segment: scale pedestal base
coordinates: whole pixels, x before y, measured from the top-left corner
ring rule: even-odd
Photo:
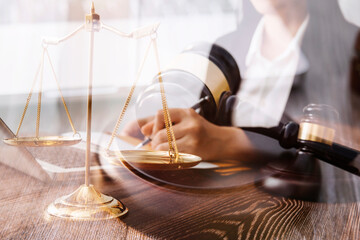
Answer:
[[[47,207],[47,212],[49,215],[64,218],[78,220],[99,220],[115,218],[119,217],[127,213],[128,209],[119,201],[110,196],[105,195],[99,192],[95,189],[93,185],[85,186],[87,185],[81,185],[77,190],[69,195],[64,196],[57,199]]]

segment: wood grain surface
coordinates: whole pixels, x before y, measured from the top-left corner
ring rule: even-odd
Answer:
[[[56,198],[74,191],[83,182],[83,178],[75,175],[66,181],[45,183],[0,164],[1,179],[0,192],[0,200],[1,226],[0,235],[1,239],[305,239],[360,239],[359,225],[360,203],[351,200],[331,203],[327,202],[309,202],[272,196],[262,191],[261,187],[255,186],[255,182],[244,184],[239,180],[238,185],[226,188],[198,189],[177,187],[154,180],[150,181],[143,178],[124,167],[112,171],[95,174],[91,181],[99,190],[120,200],[129,208],[129,212],[126,216],[119,219],[89,222],[85,221],[69,221],[46,216],[45,209]],[[231,178],[235,177],[226,175],[223,179]],[[220,176],[217,181],[223,181]],[[350,183],[351,178],[345,181]],[[194,179],[189,177],[189,182]],[[243,174],[239,170],[238,175]]]
[[[323,178],[320,201],[310,202],[276,196],[266,193],[257,181],[265,176],[259,175],[260,166],[245,166],[238,162],[214,168],[190,170],[181,172],[145,173],[129,169],[124,166],[109,170],[92,171],[91,183],[100,191],[121,200],[129,209],[128,214],[118,219],[102,221],[70,221],[50,217],[45,214],[46,207],[58,197],[71,193],[80,185],[84,183],[83,173],[70,175],[62,181],[54,181],[42,182],[10,167],[0,163],[0,239],[177,239],[345,239],[360,239],[360,179],[324,163],[321,164]],[[96,111],[93,120],[94,131],[104,130],[104,125],[112,126],[105,131],[110,131],[113,124],[110,120],[116,118],[114,99],[95,99],[94,104]],[[359,146],[359,134],[351,130],[353,126],[359,130],[360,124],[359,96],[351,96],[352,105],[342,106],[349,111],[353,122],[345,134],[353,136],[355,146]],[[339,23],[339,19],[332,19],[326,12],[331,14],[332,10],[324,11],[313,8],[312,12],[317,13],[315,21],[325,27],[319,28],[323,32]],[[63,132],[69,131],[66,115],[51,122],[52,113],[44,116],[45,129]],[[71,112],[77,112],[73,116],[75,125],[80,129],[84,129],[85,101],[80,102],[68,102]],[[75,162],[84,161],[85,154],[51,153],[48,149],[45,153],[51,156],[52,162]],[[21,112],[22,106],[7,106],[0,116],[14,126],[15,118],[13,107]],[[334,6],[334,0],[328,5],[326,0],[315,0],[312,4],[326,8]],[[347,67],[349,58],[337,62],[336,68],[342,69]],[[41,157],[44,151],[40,149],[31,151],[36,156]],[[337,45],[335,52],[341,52],[346,50],[343,45]],[[33,129],[34,122],[27,122],[24,129]],[[50,108],[60,114],[63,110],[59,101],[58,108]],[[100,157],[94,153],[92,163],[99,163]],[[349,38],[344,44],[352,43],[353,33],[349,33]],[[116,108],[121,109],[120,100]],[[318,32],[324,39],[328,37]]]

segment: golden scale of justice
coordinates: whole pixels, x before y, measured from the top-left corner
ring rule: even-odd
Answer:
[[[90,166],[92,99],[93,65],[93,57],[94,33],[104,29],[126,38],[138,39],[146,37],[150,37],[150,42],[146,49],[145,54],[141,62],[134,82],[131,88],[122,110],[118,118],[106,149],[102,153],[115,164],[125,160],[131,164],[133,162],[138,166],[142,164],[145,166],[152,166],[156,168],[171,169],[179,169],[191,167],[196,165],[201,161],[200,157],[194,155],[179,153],[176,144],[170,115],[168,109],[163,81],[160,76],[159,80],[163,112],[169,146],[169,151],[127,150],[114,152],[109,149],[112,144],[124,115],[129,104],[150,49],[153,46],[156,58],[157,67],[160,75],[160,66],[156,40],[157,36],[158,23],[140,28],[128,34],[106,25],[100,21],[100,16],[95,13],[94,3],[92,1],[91,8],[91,13],[86,15],[86,22],[73,32],[62,38],[56,39],[43,39],[41,61],[38,68],[29,94],[21,118],[15,137],[10,139],[4,139],[4,143],[15,146],[36,147],[67,146],[79,143],[82,140],[80,134],[76,131],[66,104],[47,49],[48,45],[57,45],[67,40],[75,35],[83,29],[90,33],[89,75],[88,84],[87,105],[86,146],[85,169],[85,184],[80,186],[75,192],[57,199],[47,207],[47,213],[53,216],[71,219],[94,220],[115,218],[123,215],[127,213],[128,209],[119,201],[110,196],[105,195],[96,190],[90,182]],[[73,136],[41,136],[39,135],[43,73],[45,56],[48,60],[54,78],[71,127],[73,132]],[[39,76],[39,88],[37,110],[36,132],[34,137],[20,137],[19,132],[29,105],[33,91]]]

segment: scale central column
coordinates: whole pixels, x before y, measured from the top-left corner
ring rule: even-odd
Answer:
[[[87,114],[86,135],[87,133],[86,140],[86,151],[85,166],[86,170],[85,175],[85,185],[89,187],[90,181],[90,164],[91,158],[90,160],[91,148],[91,130],[92,108],[92,93],[93,71],[93,61],[94,39],[94,31],[90,31],[90,45],[89,66],[89,79],[88,86],[87,107]]]
[[[105,195],[96,190],[94,186],[90,184],[90,170],[91,138],[91,127],[92,105],[92,93],[93,71],[93,61],[94,39],[94,32],[101,30],[100,16],[95,13],[94,4],[92,3],[90,14],[86,15],[86,30],[90,32],[90,45],[89,68],[89,78],[87,104],[87,124],[86,128],[87,136],[86,142],[85,171],[85,184],[80,186],[75,192],[57,199],[47,207],[47,212],[52,216],[71,219],[91,220],[108,219],[119,217],[127,213],[128,209],[119,201],[110,196]]]

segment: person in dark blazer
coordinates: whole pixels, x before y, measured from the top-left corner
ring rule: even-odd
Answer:
[[[279,38],[285,45],[268,43],[259,47],[258,51],[271,62],[288,50],[286,45],[291,45],[292,39],[287,37],[300,38],[298,55],[290,61],[296,62],[295,66],[289,67],[293,73],[290,77],[286,75],[291,84],[277,89],[278,93],[289,92],[282,95],[281,99],[277,100],[276,95],[270,98],[259,102],[255,109],[262,103],[270,107],[257,112],[253,110],[253,115],[266,120],[249,126],[261,126],[268,127],[274,125],[285,117],[299,122],[303,114],[302,110],[307,105],[311,103],[325,104],[330,105],[338,111],[340,116],[339,125],[354,127],[354,118],[358,113],[358,109],[354,108],[349,87],[349,64],[352,54],[352,50],[357,28],[346,22],[341,14],[336,0],[320,0],[316,1],[296,0],[269,0],[263,1],[255,0],[249,1],[245,0],[243,5],[244,9],[244,16],[236,31],[220,38],[215,42],[228,50],[237,61],[243,79],[238,94],[240,96],[246,87],[246,80],[249,89],[254,91],[253,95],[243,95],[258,98],[256,86],[264,87],[260,84],[252,84],[261,68],[255,67],[252,75],[247,76],[249,53],[261,20],[265,26],[273,24],[270,28],[263,27],[264,31],[273,31],[283,33],[276,24],[279,19],[285,21],[282,27],[289,31]],[[209,122],[190,109],[170,109],[179,151],[199,155],[205,160],[234,159],[251,160],[250,155],[259,151],[283,151],[278,143],[274,141],[243,130],[238,127],[247,127],[246,123],[237,124],[236,121],[243,116],[246,118],[247,111],[242,110],[241,114],[236,114],[236,107],[232,118],[233,126],[218,126]],[[145,136],[152,136],[152,147],[156,150],[168,150],[166,133],[163,127],[163,118],[160,113],[155,119],[141,127]],[[341,128],[338,135],[343,137],[347,135],[346,128]],[[277,19],[271,19],[265,23],[267,15],[276,15]],[[273,118],[269,113],[277,112],[277,116]],[[268,36],[263,34],[263,43]],[[270,117],[270,124],[268,124],[266,117]],[[277,69],[282,69],[280,64]],[[277,105],[283,105],[280,109]],[[271,109],[272,104],[275,110]],[[272,73],[271,69],[267,72]]]

